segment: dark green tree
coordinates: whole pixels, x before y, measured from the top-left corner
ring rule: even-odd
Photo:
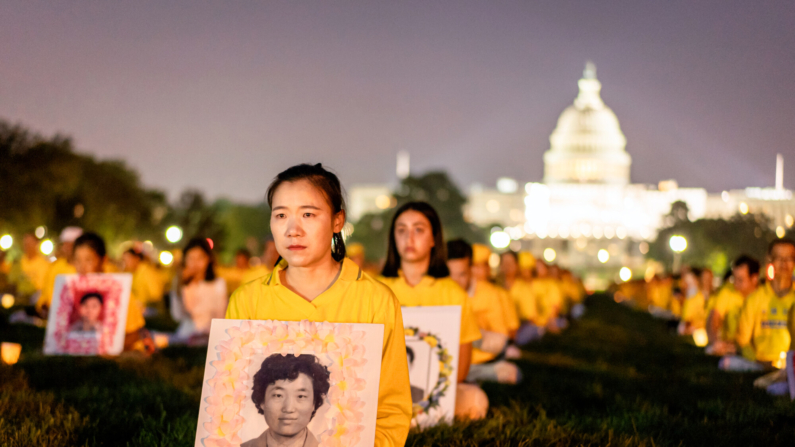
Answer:
[[[445,239],[463,238],[472,243],[485,241],[488,232],[464,220],[463,208],[466,203],[466,198],[446,173],[441,171],[432,171],[417,177],[411,176],[403,180],[397,190],[393,194],[394,202],[396,206],[382,213],[368,214],[362,217],[356,224],[351,240],[362,243],[365,247],[367,258],[373,260],[382,259],[386,253],[390,223],[396,209],[411,201],[424,201],[432,205],[439,215],[443,226]]]
[[[748,254],[764,262],[768,243],[776,237],[769,218],[761,214],[736,215],[728,219],[701,219],[694,221],[687,219],[687,208],[678,202],[673,204],[671,213],[665,218],[667,226],[660,231],[656,240],[651,244],[648,256],[668,266],[672,265],[673,253],[669,245],[670,236],[683,235],[688,241],[687,249],[682,253],[682,262],[689,265],[709,267],[718,275],[725,273],[732,261],[742,254]]]

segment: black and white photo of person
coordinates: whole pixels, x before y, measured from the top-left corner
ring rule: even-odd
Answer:
[[[424,399],[425,395],[425,390],[421,388],[414,385],[410,385],[412,403],[419,403]],[[408,365],[410,373],[414,366],[415,355],[414,351],[411,347],[407,346],[406,348]]]
[[[99,332],[102,324],[100,320],[103,306],[103,298],[101,294],[94,292],[87,293],[81,297],[78,312],[80,318],[69,327],[69,332],[95,333]]]
[[[243,443],[240,447],[315,447],[319,445],[315,435],[306,427],[323,404],[330,388],[330,373],[314,355],[304,354],[298,356],[290,355],[273,354],[263,361],[259,370],[254,376],[253,382],[252,399],[259,413],[263,415],[268,428],[258,437]]]

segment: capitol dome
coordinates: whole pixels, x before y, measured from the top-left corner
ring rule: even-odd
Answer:
[[[630,155],[625,151],[626,139],[621,129],[617,117],[611,109],[605,105],[600,96],[601,84],[596,78],[596,67],[589,62],[584,70],[583,78],[578,81],[579,93],[572,106],[567,107],[560,116],[556,127],[550,137],[550,149],[544,154],[545,172],[544,183],[599,183],[625,185],[629,183]]]

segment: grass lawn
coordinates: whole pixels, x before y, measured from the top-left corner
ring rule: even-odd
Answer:
[[[520,386],[483,385],[492,405],[487,420],[456,424],[410,434],[407,446],[564,446],[587,445],[636,446],[698,446],[795,445],[795,405],[784,398],[773,398],[751,386],[755,375],[722,373],[716,369],[717,359],[704,356],[700,350],[671,334],[664,323],[615,303],[601,295],[589,300],[587,315],[559,336],[548,335],[542,342],[527,347],[519,364],[526,378]],[[149,359],[49,358],[40,354],[44,330],[32,327],[7,325],[0,319],[0,340],[23,343],[23,357],[15,367],[0,366],[0,446],[90,445],[191,446],[194,441],[205,355],[205,349],[169,348]]]

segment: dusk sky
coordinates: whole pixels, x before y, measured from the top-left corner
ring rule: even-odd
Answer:
[[[542,156],[560,113],[573,102],[586,59],[595,62],[604,100],[617,114],[632,158],[632,182],[649,183],[674,177],[683,186],[701,186],[713,192],[749,186],[774,186],[775,153],[785,154],[785,186],[795,189],[795,1],[776,2],[722,1],[388,2],[137,1],[133,2],[2,2],[0,11],[0,117],[48,135],[58,132],[72,137],[78,150],[104,158],[124,159],[141,174],[144,184],[166,190],[172,198],[187,186],[201,188],[212,198],[223,196],[247,202],[260,201],[273,175],[298,162],[321,162],[337,171],[345,185],[395,182],[395,154],[400,150],[410,151],[413,173],[444,168],[463,189],[475,181],[491,187],[500,175],[538,182],[543,176]]]

